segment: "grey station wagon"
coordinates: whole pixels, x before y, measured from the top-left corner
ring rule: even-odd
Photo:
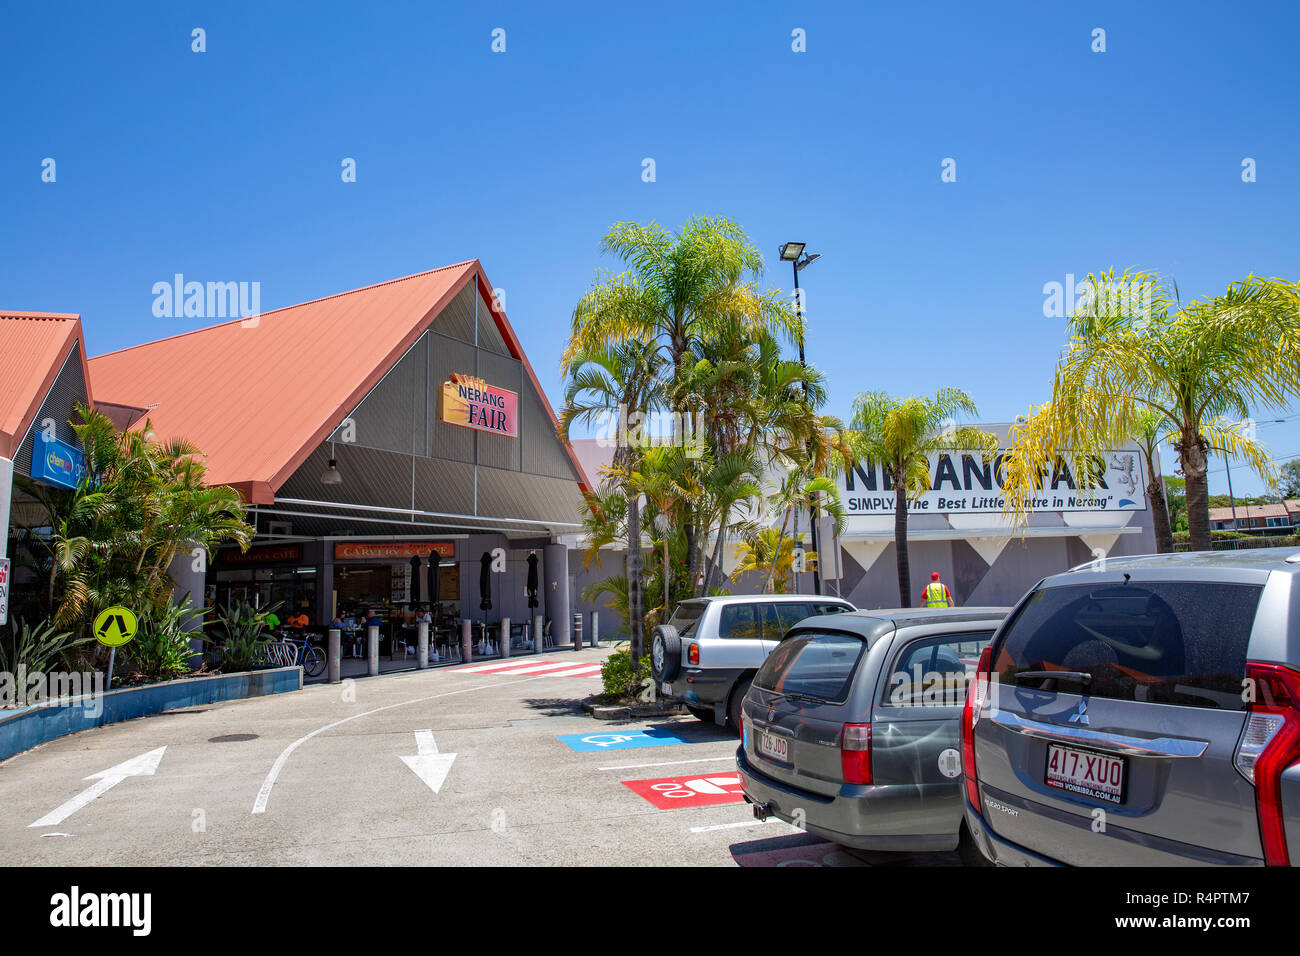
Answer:
[[[1004,865],[1168,865],[1172,864],[1287,865],[1300,847],[1300,556],[1283,548],[1110,559],[1047,578],[1020,601],[982,658],[962,722],[967,823],[975,841],[989,859]]]
[[[742,706],[742,742],[736,756],[744,794],[759,819],[774,816],[838,843],[857,848],[888,851],[943,851],[958,847],[962,821],[959,719],[979,657],[1007,612],[1005,608],[935,608],[858,612],[805,620],[790,630],[756,675]],[[968,839],[963,845],[964,856],[980,857]]]

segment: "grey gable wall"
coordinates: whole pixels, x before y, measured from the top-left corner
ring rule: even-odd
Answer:
[[[475,315],[476,289],[471,281],[432,322],[429,328],[351,413],[356,441],[344,442],[345,425],[329,436],[345,475],[350,464],[372,473],[364,476],[369,485],[398,507],[409,503],[411,475],[415,471],[416,509],[578,523],[581,500],[575,470],[522,363],[511,356],[486,306],[480,301]],[[473,374],[518,394],[519,436],[514,438],[474,431],[438,421],[440,386],[454,372]],[[327,442],[285,483],[281,496],[333,500],[332,490],[317,481],[330,448]],[[348,446],[390,453],[362,465]]]

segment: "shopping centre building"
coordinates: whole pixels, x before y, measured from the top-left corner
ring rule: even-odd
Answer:
[[[135,346],[87,360],[78,316],[9,312],[0,320],[0,528],[39,525],[35,500],[15,489],[9,516],[12,472],[58,487],[75,487],[81,456],[69,424],[75,402],[91,403],[122,428],[151,426],[158,439],[186,439],[202,450],[209,483],[234,486],[244,498],[258,535],[248,552],[225,548],[208,563],[183,554],[171,568],[178,587],[219,608],[240,599],[304,614],[317,626],[374,613],[387,623],[408,625],[417,607],[433,598],[436,623],[449,633],[459,621],[548,620],[553,643],[568,644],[573,613],[607,610],[582,600],[585,587],[623,569],[622,553],[612,547],[587,567],[581,519],[582,495],[614,453],[604,442],[559,440],[553,411],[478,260],[473,260]],[[915,592],[938,570],[961,604],[1010,604],[1038,579],[1101,554],[1134,554],[1155,550],[1142,456],[1124,448],[1099,461],[1103,489],[1084,493],[1067,471],[1047,476],[1026,528],[1012,530],[1000,515],[1000,462],[958,453],[931,459],[932,490],[913,505],[908,534]],[[868,608],[897,604],[892,490],[879,470],[859,464],[838,479],[847,519],[841,528],[822,522],[820,588]],[[760,581],[742,576],[730,588],[757,591]],[[814,589],[812,573],[792,582],[802,592]],[[609,637],[618,624],[607,612],[601,630]],[[724,572],[735,569],[735,546],[724,557]]]
[[[524,622],[539,614],[552,622],[554,641],[568,640],[569,555],[558,536],[580,529],[581,493],[588,480],[567,445],[558,439],[553,411],[478,261],[474,260],[175,336],[83,361],[84,349],[75,316],[47,327],[74,338],[78,388],[28,382],[22,420],[5,428],[32,430],[30,422],[53,417],[63,438],[74,401],[90,401],[124,427],[151,427],[160,440],[185,438],[202,450],[209,483],[234,486],[246,501],[258,536],[248,552],[224,548],[205,569],[185,554],[171,568],[179,590],[204,595],[209,604],[240,598],[280,603],[281,616],[303,610],[314,623],[374,611],[384,620],[406,619],[435,586],[441,617]],[[17,457],[12,466],[27,474],[33,438],[28,433]],[[3,354],[14,335],[6,329]]]

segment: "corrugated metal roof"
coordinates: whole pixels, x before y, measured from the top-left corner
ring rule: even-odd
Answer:
[[[262,314],[256,322],[236,320],[90,359],[90,372],[96,396],[110,402],[149,408],[148,416],[160,439],[187,438],[203,450],[211,483],[235,485],[250,502],[268,504],[278,489],[397,362],[431,322],[478,274],[482,298],[491,302],[491,289],[477,259]],[[540,393],[540,388],[503,313],[491,312],[506,344],[521,362]],[[574,475],[585,484],[585,477],[575,458]]]
[[[62,367],[76,345],[80,344],[79,356],[85,355],[80,319],[77,314],[13,312],[0,312],[0,455],[12,459],[35,415]]]
[[[1267,504],[1238,504],[1235,509],[1236,516],[1240,521],[1249,518],[1284,517],[1288,515],[1288,508],[1283,503],[1269,503]],[[1208,509],[1210,520],[1232,520],[1235,510],[1229,506]]]

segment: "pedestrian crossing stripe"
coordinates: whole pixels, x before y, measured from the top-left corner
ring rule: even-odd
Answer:
[[[456,673],[468,675],[488,674],[503,676],[576,677],[581,678],[599,676],[601,668],[601,662],[544,662],[525,660],[504,662],[498,661],[455,668]]]

